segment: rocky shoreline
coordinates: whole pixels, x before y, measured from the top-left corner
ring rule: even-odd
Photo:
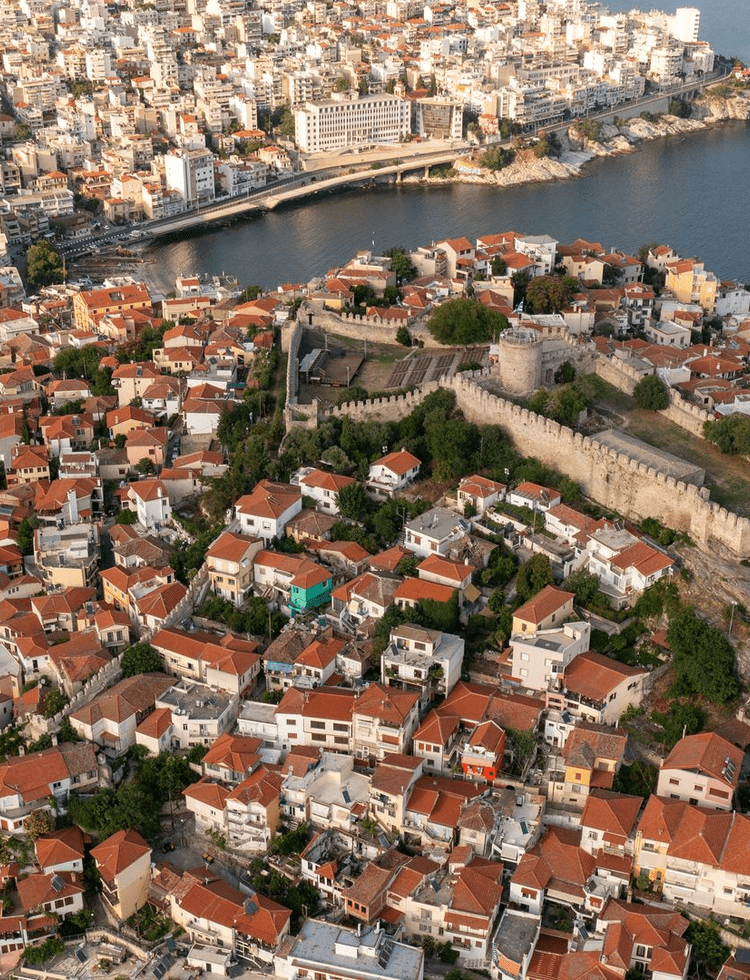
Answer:
[[[531,150],[520,150],[513,162],[501,170],[493,171],[481,168],[478,162],[481,150],[462,158],[449,176],[405,177],[404,183],[436,184],[455,183],[487,184],[503,187],[576,178],[584,175],[586,164],[594,158],[615,156],[636,151],[639,142],[689,134],[705,130],[726,121],[750,120],[750,89],[731,98],[707,96],[693,104],[691,118],[681,118],[667,113],[652,120],[639,117],[618,121],[618,125],[602,123],[598,139],[593,141],[580,134],[572,123],[562,138],[562,152],[558,158],[547,157],[537,158]]]

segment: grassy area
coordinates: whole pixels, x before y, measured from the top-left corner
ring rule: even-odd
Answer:
[[[580,385],[593,399],[594,407],[618,416],[622,421],[622,428],[629,434],[656,448],[665,450],[706,470],[706,485],[710,487],[712,500],[743,515],[750,515],[750,464],[743,458],[724,455],[715,446],[681,428],[658,413],[638,409],[633,398],[595,375],[588,375],[580,379]]]
[[[710,487],[713,500],[743,515],[750,515],[750,464],[743,458],[723,454],[712,444],[693,435],[655,413],[636,409],[629,413],[626,420],[626,431],[647,443],[670,452],[706,470],[706,485]]]

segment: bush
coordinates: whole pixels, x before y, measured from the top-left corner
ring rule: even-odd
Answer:
[[[41,944],[37,946],[26,946],[23,956],[24,962],[31,966],[35,966],[43,964],[54,957],[63,953],[65,949],[63,941],[54,937],[50,937]]]
[[[669,404],[669,394],[667,386],[657,375],[648,375],[640,380],[635,386],[633,394],[636,403],[639,408],[649,410],[662,410],[667,408]]]

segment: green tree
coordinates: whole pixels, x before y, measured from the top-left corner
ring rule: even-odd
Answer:
[[[515,151],[511,149],[498,146],[488,147],[479,157],[478,160],[479,165],[484,168],[493,171],[499,171],[510,165],[515,160]]]
[[[388,249],[384,252],[384,256],[391,258],[391,270],[396,276],[398,285],[412,281],[417,275],[417,269],[412,261],[409,253],[402,246],[395,246]]]
[[[486,567],[480,573],[481,585],[497,589],[503,589],[512,578],[518,568],[519,563],[517,557],[501,542],[491,553]],[[494,593],[497,595],[502,593]]]
[[[667,641],[672,652],[673,666],[683,689],[705,697],[715,703],[724,703],[737,694],[740,689],[735,673],[735,651],[722,632],[698,617],[692,607],[682,605],[672,618],[667,629]]]
[[[67,698],[63,692],[57,688],[51,688],[46,691],[45,701],[45,718],[51,718],[65,707],[68,702]]]
[[[545,586],[553,584],[554,578],[549,560],[546,555],[535,554],[521,567],[516,580],[516,590],[519,597],[525,602],[542,590]]]
[[[633,393],[636,403],[639,408],[650,410],[663,410],[669,406],[669,395],[668,388],[656,374],[643,377],[635,386]]]
[[[506,735],[508,746],[513,752],[516,764],[519,771],[523,771],[525,767],[536,752],[536,740],[532,730],[523,730],[512,728],[506,728]]]
[[[586,608],[590,608],[601,594],[599,590],[600,581],[597,575],[587,572],[583,567],[570,574],[564,586],[567,591],[574,592],[576,597],[576,602]]]
[[[26,556],[33,554],[34,548],[34,529],[39,526],[38,518],[26,516],[22,520],[18,528],[16,543],[22,555]]]
[[[493,277],[502,277],[506,275],[507,271],[507,264],[505,260],[502,256],[498,255],[493,258],[491,266],[491,272]]]
[[[139,674],[162,671],[164,667],[161,655],[147,642],[139,642],[126,648],[123,653],[121,663],[123,677],[127,678]]]
[[[691,922],[685,933],[685,940],[693,945],[692,954],[704,966],[714,974],[729,957],[730,949],[721,939],[719,928],[717,922],[702,920]]]
[[[696,734],[703,730],[707,718],[706,714],[697,704],[673,700],[667,712],[653,711],[652,718],[664,731],[664,741],[667,749],[671,749],[683,736]]]
[[[141,474],[145,475],[154,473],[155,469],[153,461],[147,457],[142,457],[135,466],[136,471]]]
[[[738,413],[734,413],[715,421],[711,420],[704,423],[703,430],[705,438],[715,444],[723,454],[742,455],[750,455],[750,417]]]
[[[407,327],[405,326],[400,326],[397,331],[395,339],[397,343],[407,347],[411,347],[411,336]]]
[[[532,313],[543,314],[556,313],[570,304],[572,291],[568,284],[561,278],[550,276],[537,276],[530,281],[526,290],[526,302]]]
[[[345,474],[351,472],[354,465],[344,451],[337,446],[332,446],[321,454],[321,460],[330,466],[333,471],[338,474]]]
[[[337,495],[337,505],[342,516],[350,520],[361,521],[369,509],[369,500],[362,484],[356,482],[342,488]]]
[[[556,384],[570,383],[575,380],[576,373],[575,368],[570,361],[565,361],[554,374],[554,380]]]
[[[58,251],[46,239],[28,247],[26,255],[27,261],[27,278],[29,283],[33,288],[62,282],[65,276],[63,259]]]
[[[504,316],[471,299],[454,299],[441,304],[432,314],[427,325],[434,338],[442,344],[464,345],[485,343],[493,339],[495,335],[507,329],[508,321]]]

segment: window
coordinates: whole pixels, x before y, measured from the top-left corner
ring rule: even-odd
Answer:
[[[669,785],[679,785],[679,779],[674,778],[670,778],[669,781]]]

